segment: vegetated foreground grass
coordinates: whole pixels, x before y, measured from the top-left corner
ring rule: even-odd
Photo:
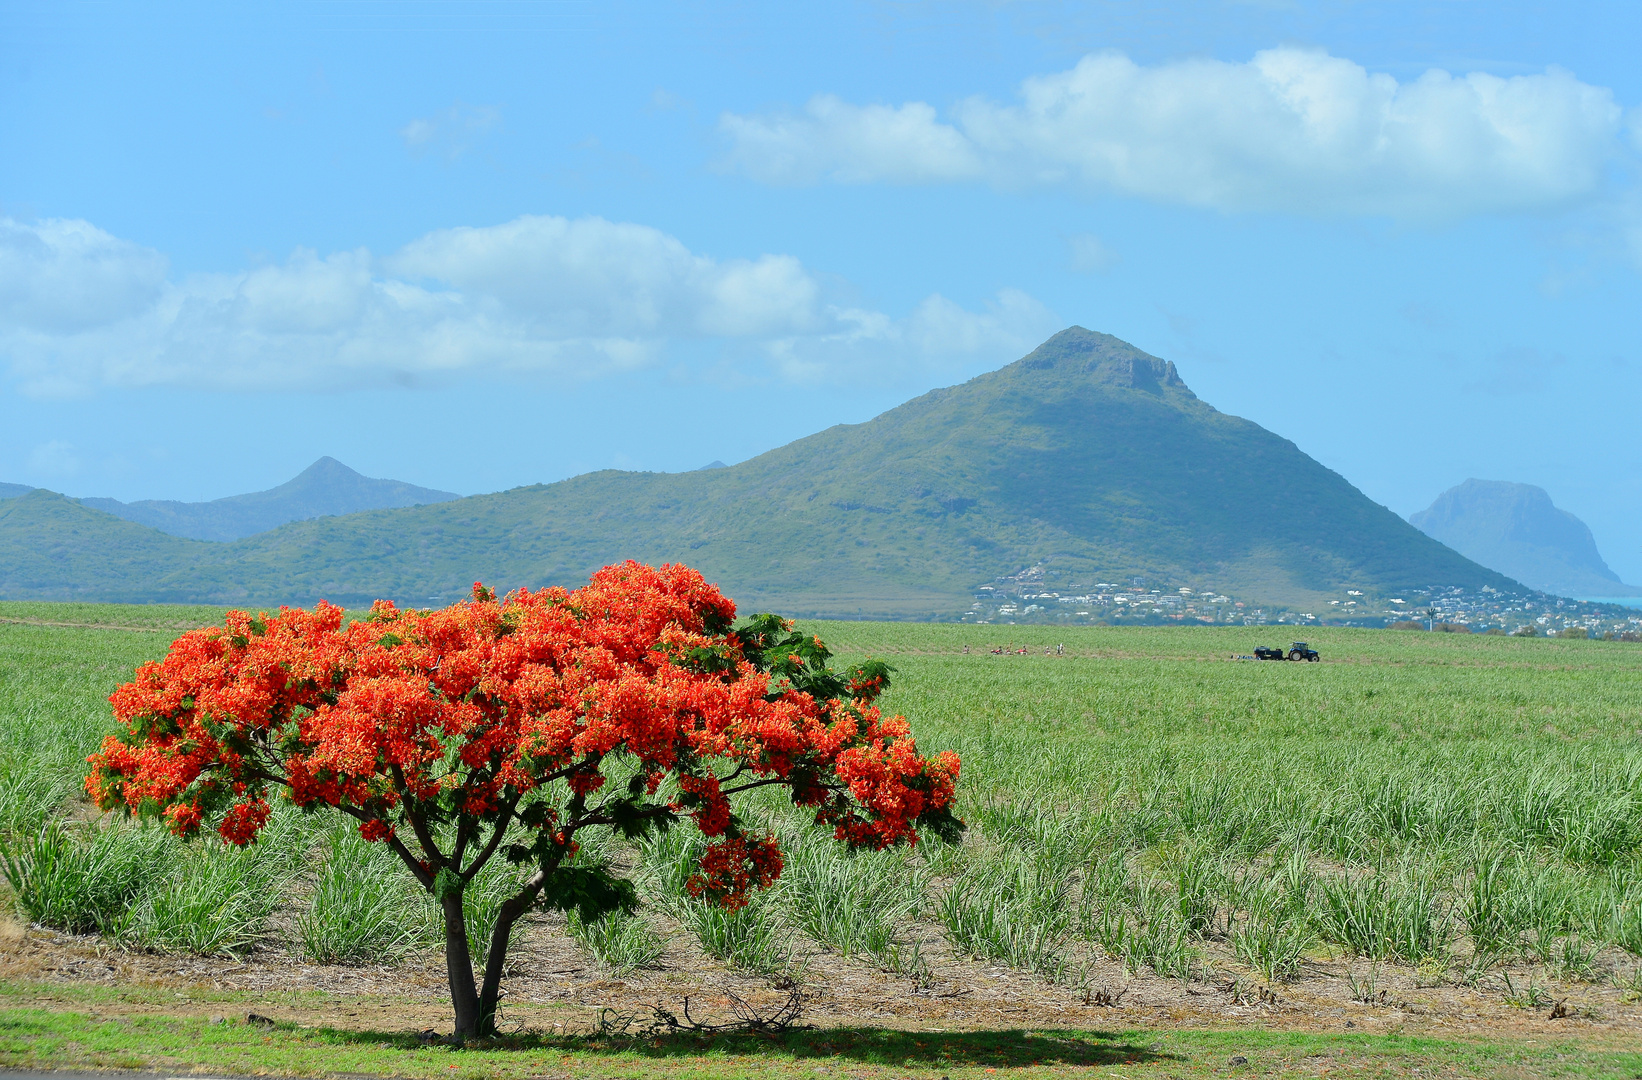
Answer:
[[[0,601],[0,623],[40,624],[90,628],[99,627],[168,632],[173,636],[179,631],[220,621],[226,608],[201,605],[126,605],[66,602]]]
[[[917,926],[933,926],[951,949],[1077,989],[1097,958],[1173,979],[1286,981],[1327,955],[1360,957],[1367,981],[1381,964],[1534,1008],[1581,986],[1642,988],[1642,649],[1628,644],[1330,629],[1309,632],[1323,664],[1232,662],[1288,628],[1077,628],[809,623],[841,656],[882,655],[898,669],[883,706],[911,717],[922,749],[955,749],[964,760],[959,812],[972,826],[963,848],[847,856],[776,802],[753,802],[745,812],[781,833],[789,858],[781,885],[731,917],[688,901],[679,887],[696,849],[687,829],[631,850],[591,843],[583,857],[635,859],[649,909],[667,912],[711,954],[750,971],[797,976],[800,938],[907,978],[909,989],[930,978]],[[295,910],[292,950],[323,962],[390,957],[437,944],[437,927],[402,871],[325,818],[280,813],[262,842],[241,854],[94,821],[78,795],[84,757],[112,726],[105,695],[139,662],[163,653],[169,627],[214,610],[0,603],[0,645],[0,837],[15,901],[26,919],[152,949],[239,955],[267,940],[278,909]],[[397,1036],[198,1027],[182,1018],[76,1019],[84,1001],[57,1015],[28,1010],[28,988],[6,990],[1,1062],[186,1063],[221,1071],[540,1074],[546,1072],[726,1076],[811,1070],[820,1056],[842,1068],[940,1074],[1004,1067],[1199,1075],[1243,1052],[1260,1071],[1314,1067],[1345,1075],[1397,1075],[1416,1064],[1478,1075],[1637,1075],[1642,1061],[1584,1043],[1509,1047],[1373,1036],[1276,1033],[899,1033],[867,1029],[791,1034],[780,1042],[679,1040],[623,1045],[549,1040],[474,1055],[406,1046]],[[570,926],[582,948],[613,973],[650,964],[661,954],[652,920]],[[477,890],[481,906],[499,902],[503,877]],[[990,655],[1008,640],[1029,654]]]
[[[902,669],[884,705],[913,717],[922,744],[956,749],[965,761],[960,812],[977,828],[942,904],[947,926],[971,937],[971,948],[1064,977],[1070,940],[1083,939],[1161,971],[1186,974],[1204,940],[1224,941],[1267,978],[1282,979],[1321,941],[1367,957],[1465,969],[1474,980],[1502,961],[1530,952],[1565,975],[1591,977],[1597,952],[1616,945],[1634,961],[1642,944],[1642,650],[1619,644],[1332,629],[1311,634],[1324,664],[1230,661],[1277,637],[1269,628],[1095,629],[1073,635],[1050,628],[840,624],[829,629],[840,651],[885,654]],[[1055,911],[1071,913],[1047,943],[1023,932]],[[993,656],[984,648],[1008,635],[1029,654]],[[1044,656],[1043,648],[1062,642],[1073,656]]]
[[[1574,1039],[1464,1041],[1413,1036],[1262,1031],[1162,1031],[1145,1029],[926,1031],[861,1026],[785,1032],[777,1036],[678,1035],[656,1038],[571,1037],[526,1033],[467,1047],[425,1045],[409,1032],[361,1031],[283,1023],[270,1027],[157,1012],[113,1016],[97,1007],[146,995],[55,988],[42,1008],[39,986],[0,983],[0,1068],[187,1069],[223,1074],[500,1078],[560,1076],[726,1080],[768,1076],[947,1077],[1019,1076],[1194,1077],[1225,1075],[1287,1075],[1349,1077],[1463,1076],[1632,1078],[1642,1070],[1642,1051]],[[223,1010],[234,995],[215,995],[199,1003]]]

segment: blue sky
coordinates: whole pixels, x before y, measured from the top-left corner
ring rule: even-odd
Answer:
[[[1003,365],[1067,324],[1110,332],[1175,362],[1200,397],[1280,433],[1403,515],[1469,476],[1535,483],[1591,525],[1611,566],[1642,583],[1642,175],[1642,74],[1634,61],[1642,14],[1634,3],[873,3],[309,2],[163,5],[10,0],[0,23],[0,479],[117,498],[209,498],[272,486],[327,453],[364,472],[472,494],[609,467],[673,470],[742,459],[834,423],[862,421],[916,394]]]

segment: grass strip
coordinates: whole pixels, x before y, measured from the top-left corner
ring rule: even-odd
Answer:
[[[1050,1030],[906,1031],[863,1026],[788,1032],[776,1037],[689,1035],[626,1039],[523,1033],[474,1047],[423,1045],[413,1033],[243,1023],[213,1024],[197,1016],[162,1015],[111,1016],[16,1005],[24,987],[14,983],[0,990],[9,1005],[0,1008],[0,1068],[144,1069],[219,1075],[451,1077],[468,1080],[569,1076],[722,1080],[773,1076],[934,1077],[1202,1077],[1228,1075],[1399,1077],[1416,1075],[1632,1078],[1642,1071],[1642,1052],[1588,1045],[1572,1037],[1514,1042],[1445,1040],[1403,1035],[1264,1031]],[[58,994],[61,988],[40,986],[37,992]]]

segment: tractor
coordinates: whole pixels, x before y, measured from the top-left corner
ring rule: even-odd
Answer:
[[[1279,660],[1319,662],[1321,656],[1304,642],[1293,642],[1286,653],[1281,648],[1274,648],[1256,647],[1255,652],[1255,658],[1261,660]]]

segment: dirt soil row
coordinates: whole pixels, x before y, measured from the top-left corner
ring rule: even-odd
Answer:
[[[1126,973],[1120,964],[1096,959],[1081,987],[1057,985],[1013,969],[953,955],[933,927],[921,927],[931,978],[923,983],[819,950],[803,957],[804,1021],[821,1026],[866,1026],[907,1030],[1039,1029],[1104,1027],[1235,1028],[1416,1034],[1445,1038],[1574,1038],[1597,1045],[1642,1046],[1642,1001],[1607,981],[1560,982],[1529,966],[1505,967],[1470,987],[1389,966],[1378,969],[1373,1004],[1353,1000],[1350,973],[1361,981],[1372,969],[1362,960],[1317,958],[1293,981],[1270,988],[1223,958],[1216,961],[1219,974],[1190,982]],[[36,985],[41,1007],[70,1007],[49,992],[50,984],[93,985],[144,992],[96,1006],[99,1015],[218,1015],[245,1008],[294,1024],[377,1031],[450,1030],[443,957],[435,952],[394,966],[317,966],[274,946],[235,960],[123,950],[102,939],[12,925],[0,928],[0,979]],[[732,994],[758,1008],[773,1008],[789,995],[769,980],[727,967],[705,954],[674,927],[657,968],[611,978],[564,933],[562,918],[533,921],[514,944],[503,1000],[503,1027],[550,1031],[589,1030],[600,1018],[626,1014],[648,1019],[655,1004],[679,1013],[687,997],[697,1018],[725,1019]],[[1545,992],[1545,1004],[1534,1007],[1507,1002],[1507,972],[1519,997],[1530,984]],[[1601,958],[1629,976],[1636,964],[1617,954]],[[236,1005],[226,1005],[219,992],[233,992]]]

